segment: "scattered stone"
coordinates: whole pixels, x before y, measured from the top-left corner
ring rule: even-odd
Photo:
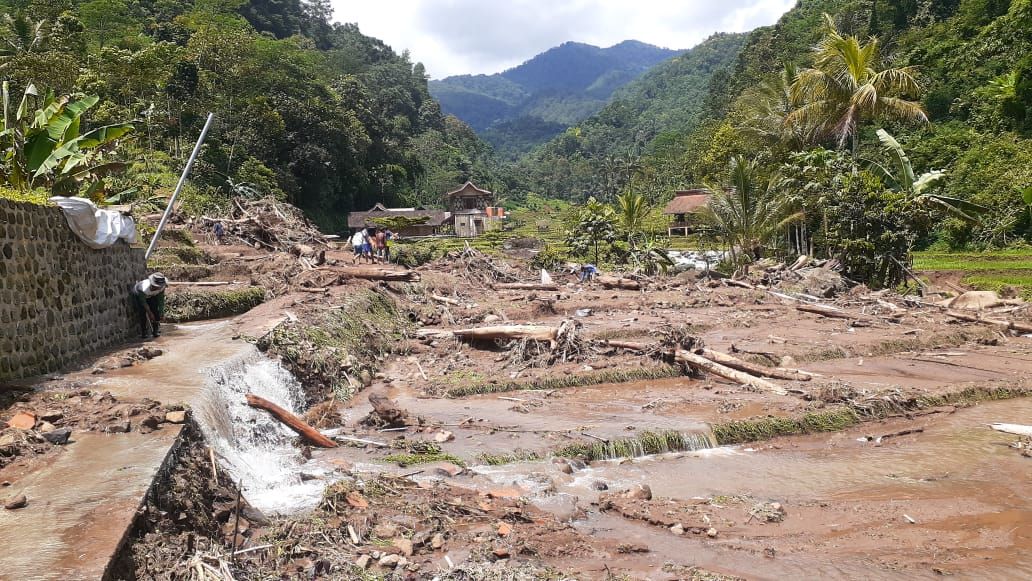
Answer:
[[[509,550],[504,547],[498,547],[493,550],[492,553],[496,559],[505,559],[509,558],[510,554]]]
[[[559,471],[565,474],[573,474],[573,467],[569,463],[565,462],[559,462],[558,467]]]
[[[484,316],[483,323],[493,323],[501,321],[501,317],[498,316],[498,315],[492,314],[491,314]]]
[[[512,533],[512,527],[509,523],[501,522],[497,526],[497,534],[502,537],[506,537]]]
[[[431,548],[435,550],[440,550],[443,546],[445,541],[443,535],[439,533],[434,534],[430,541]]]
[[[43,421],[39,423],[36,429],[38,432],[43,433],[50,432],[56,429],[54,425],[47,421]]]
[[[39,417],[41,420],[49,422],[55,422],[61,420],[64,416],[63,412],[56,410],[47,410],[40,414]]]
[[[414,549],[412,541],[402,537],[393,539],[392,544],[395,548],[399,550],[402,555],[408,557],[413,555]]]
[[[20,412],[6,422],[9,427],[25,430],[32,429],[36,423],[36,416],[33,414],[25,412]]]
[[[178,424],[182,424],[186,422],[187,412],[184,410],[179,410],[177,411],[173,411],[167,412],[165,416],[165,420],[167,423]]]
[[[400,555],[390,554],[382,556],[377,563],[382,567],[388,568],[392,569],[398,566],[401,559]]]
[[[64,445],[68,443],[72,430],[66,427],[65,428],[55,429],[45,432],[42,434],[45,439],[52,444],[57,445]]]
[[[161,417],[154,415],[149,415],[138,423],[140,432],[143,433],[148,433],[159,429],[162,421]]]
[[[398,536],[399,532],[398,526],[391,523],[379,523],[373,528],[372,535],[378,538],[383,539],[392,538]]]
[[[706,535],[711,538],[716,538],[718,535],[718,531],[714,528],[710,528],[706,531]]]
[[[11,433],[6,434],[0,435],[0,447],[4,447],[14,443],[18,440],[15,435]]]
[[[27,499],[24,494],[8,499],[4,504],[4,508],[8,510],[14,510],[18,509],[23,508],[27,505]]]
[[[636,484],[622,494],[625,498],[641,500],[652,500],[652,492],[650,486],[645,484]]]
[[[353,565],[363,570],[367,569],[369,566],[371,561],[371,557],[367,554],[363,554],[358,557]]]
[[[686,532],[681,523],[677,523],[669,528],[671,532],[677,535],[682,535]]]
[[[451,441],[455,438],[453,433],[449,431],[440,431],[435,434],[434,437],[435,442],[439,443],[443,443]]]
[[[435,468],[435,472],[442,476],[451,477],[457,476],[463,473],[464,469],[457,465],[450,463],[442,463]]]
[[[128,420],[126,420],[121,422],[117,422],[107,427],[106,431],[110,433],[127,433],[131,431],[131,422]]]
[[[420,547],[425,545],[429,540],[432,533],[430,530],[423,530],[415,532],[411,539],[413,547]]]
[[[592,489],[600,491],[604,491],[609,489],[608,484],[601,480],[597,480],[592,483]]]

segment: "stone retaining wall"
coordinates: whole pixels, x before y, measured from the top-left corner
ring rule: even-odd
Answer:
[[[70,229],[60,209],[0,199],[0,381],[16,379],[58,370],[75,359],[123,342],[139,333],[138,323],[130,299],[132,284],[147,274],[143,249],[134,249],[122,241],[105,250],[89,249]]]

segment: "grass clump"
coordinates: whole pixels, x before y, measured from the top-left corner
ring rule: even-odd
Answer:
[[[243,289],[238,289],[206,292],[186,291],[166,295],[166,319],[171,322],[177,323],[218,318],[241,314],[262,303],[265,299],[265,290],[260,287],[250,287]]]
[[[383,458],[384,462],[397,464],[402,467],[439,462],[449,462],[460,466],[464,466],[463,461],[452,454],[441,452],[436,453],[399,453],[389,455]]]
[[[555,456],[582,458],[589,461],[608,460],[637,457],[681,451],[690,451],[715,447],[718,442],[707,433],[685,433],[671,430],[657,432],[645,431],[633,437],[588,443],[576,443],[561,448],[555,452]]]
[[[518,391],[559,389],[592,385],[671,378],[684,375],[683,369],[678,366],[663,365],[622,370],[601,370],[592,372],[555,377],[545,377],[523,382],[514,381],[506,382],[473,384],[447,389],[446,396],[456,398],[472,395]]]
[[[996,273],[983,273],[968,275],[962,279],[962,283],[978,290],[995,291],[1002,294],[1009,288],[1018,288],[1018,293],[1024,300],[1032,300],[1032,272],[1009,271]]]
[[[829,410],[808,413],[799,418],[770,416],[761,418],[727,422],[714,425],[712,431],[719,445],[737,444],[768,439],[781,436],[837,431],[860,423],[860,416],[848,406]]]
[[[536,452],[524,450],[515,450],[514,452],[506,454],[497,454],[483,453],[475,457],[477,461],[484,465],[495,466],[523,462],[537,461],[543,458]]]

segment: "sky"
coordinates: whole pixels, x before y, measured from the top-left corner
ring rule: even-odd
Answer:
[[[357,23],[364,34],[383,40],[397,52],[409,49],[413,62],[423,62],[430,77],[436,79],[459,74],[491,74],[516,66],[542,52],[567,41],[575,41],[607,47],[629,38],[668,48],[689,49],[715,32],[742,32],[773,23],[794,4],[796,0],[332,0],[335,21]]]

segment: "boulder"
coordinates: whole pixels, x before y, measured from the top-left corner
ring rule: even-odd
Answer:
[[[623,493],[623,497],[630,499],[645,500],[652,500],[652,492],[650,486],[646,484],[636,484]]]
[[[23,508],[27,505],[27,500],[24,494],[22,494],[13,497],[7,500],[4,505],[4,508],[8,510],[14,510],[18,509]]]
[[[68,443],[72,430],[66,427],[64,428],[56,429],[45,432],[42,434],[45,439],[52,444],[57,445],[63,445]]]
[[[6,422],[9,427],[26,430],[32,429],[36,423],[36,417],[34,414],[26,412],[20,412]]]
[[[187,414],[186,410],[178,410],[176,411],[171,411],[166,413],[165,418],[166,423],[181,424],[185,423]]]

